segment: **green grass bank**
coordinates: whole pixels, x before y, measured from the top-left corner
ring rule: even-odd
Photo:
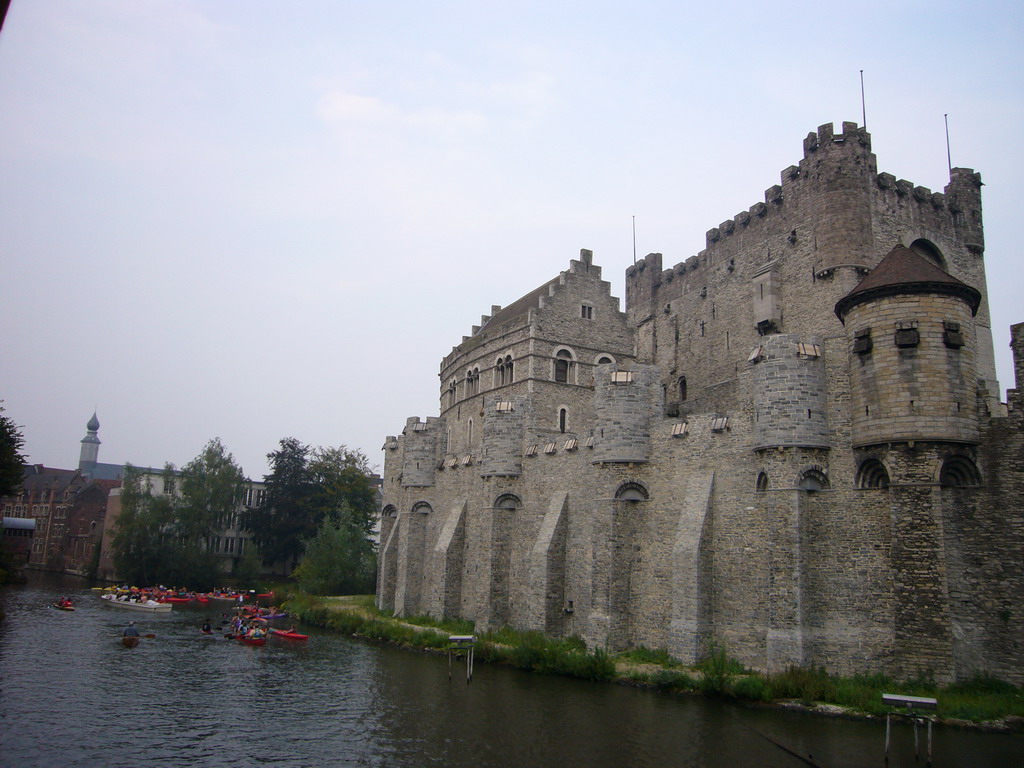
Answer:
[[[284,607],[301,622],[381,643],[434,652],[447,651],[449,635],[476,635],[476,659],[542,673],[644,686],[681,694],[697,694],[731,699],[745,703],[803,708],[829,715],[850,716],[884,716],[889,709],[882,704],[882,692],[937,698],[939,721],[949,724],[1008,731],[1024,731],[1024,690],[984,674],[950,686],[940,686],[927,679],[899,681],[880,675],[861,675],[848,678],[833,676],[820,669],[791,668],[781,673],[768,675],[748,670],[729,656],[725,647],[711,642],[700,665],[687,667],[663,650],[640,648],[613,655],[599,648],[589,652],[580,638],[550,639],[539,633],[504,629],[476,634],[472,621],[441,621],[425,616],[397,618],[376,608],[373,596],[317,597],[292,592],[283,602]]]

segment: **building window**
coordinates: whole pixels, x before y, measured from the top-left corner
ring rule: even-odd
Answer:
[[[615,362],[612,358],[606,355],[601,355],[597,360],[597,364],[609,364]]]
[[[517,496],[510,494],[503,494],[495,501],[494,508],[496,510],[509,512],[513,512],[521,508],[521,501]]]
[[[569,375],[569,370],[572,363],[572,354],[567,350],[559,350],[556,354],[554,369],[554,378],[557,383],[568,383]]]
[[[872,351],[873,346],[870,329],[865,329],[856,332],[853,345],[853,352],[859,354],[866,354]]]
[[[917,327],[901,327],[896,330],[894,338],[895,345],[900,348],[907,348],[916,347],[919,343],[920,339]]]
[[[944,461],[941,468],[939,480],[941,486],[957,488],[977,486],[981,485],[981,478],[980,473],[972,460],[964,456],[951,456]]]
[[[582,319],[590,320],[593,319],[593,306],[584,303],[581,307],[581,315]]]
[[[615,494],[616,501],[635,502],[645,501],[649,498],[649,494],[646,488],[641,484],[634,482],[626,482],[619,487]]]
[[[889,487],[890,481],[888,472],[882,461],[872,458],[862,462],[858,468],[856,478],[856,487],[862,489],[885,489]]]
[[[562,434],[566,432],[567,424],[567,417],[568,413],[567,409],[563,407],[559,409],[559,414],[558,418],[559,424],[559,430]]]
[[[766,492],[770,486],[770,482],[769,477],[766,472],[762,471],[758,475],[756,481],[756,491],[760,493]]]
[[[947,348],[956,349],[962,348],[965,344],[963,334],[959,323],[946,321],[945,320],[944,325],[943,341]]]
[[[512,356],[508,355],[503,358],[498,358],[496,363],[495,382],[495,386],[500,386],[514,382]]]
[[[813,492],[825,490],[829,489],[829,482],[827,477],[821,469],[813,468],[807,470],[802,473],[798,486],[801,489],[809,492]]]
[[[678,402],[684,402],[687,398],[687,381],[685,375],[678,378],[677,386]]]

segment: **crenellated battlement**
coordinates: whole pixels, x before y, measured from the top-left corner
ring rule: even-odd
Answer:
[[[627,307],[633,307],[651,298],[660,285],[679,279],[704,281],[706,277],[696,278],[703,266],[710,264],[716,251],[726,247],[732,239],[746,235],[757,236],[769,249],[773,234],[778,243],[775,252],[797,244],[803,234],[802,227],[789,220],[801,205],[819,206],[826,217],[844,216],[848,201],[842,197],[862,200],[872,183],[883,201],[891,197],[891,205],[916,206],[914,216],[923,221],[943,220],[962,230],[968,248],[979,254],[984,248],[980,209],[981,175],[968,168],[953,168],[950,173],[950,182],[942,193],[886,173],[878,173],[869,132],[855,122],[843,122],[839,134],[832,123],[822,125],[804,139],[802,161],[781,171],[779,183],[765,189],[763,199],[705,232],[706,249],[667,269],[662,269],[661,254],[652,254],[626,269]],[[833,263],[861,263],[858,255],[849,253],[851,244],[844,226],[837,224],[832,233],[838,240],[832,246],[837,254],[819,254],[825,267]],[[829,245],[821,215],[813,221],[815,249],[828,251]],[[860,249],[873,246],[867,242],[861,242]]]

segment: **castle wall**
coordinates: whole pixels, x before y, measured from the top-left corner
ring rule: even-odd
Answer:
[[[1024,539],[1024,436],[1020,393],[1012,390],[1008,413],[991,401],[993,370],[985,302],[979,177],[968,169],[955,169],[943,194],[879,173],[866,130],[846,122],[840,134],[825,125],[804,140],[804,156],[754,205],[708,231],[706,250],[666,270],[658,253],[627,269],[627,313],[622,314],[587,250],[554,280],[505,309],[498,307],[441,362],[441,419],[408,420],[404,434],[385,443],[385,500],[398,514],[382,526],[379,602],[400,612],[468,617],[481,631],[506,625],[584,639],[590,646],[664,648],[686,662],[696,662],[713,639],[751,669],[780,670],[794,664],[820,666],[841,674],[864,672],[961,678],[985,669],[1020,683]],[[843,326],[833,309],[897,242],[912,247],[984,295],[976,318],[957,297],[916,293],[875,299],[851,307]],[[508,354],[516,364],[513,380],[496,386],[493,365]],[[899,324],[916,323],[917,347],[894,345]],[[866,355],[856,351],[857,333],[870,326],[874,346]],[[1020,387],[1024,324],[1013,331]],[[947,322],[958,324],[965,344],[947,345]],[[561,350],[569,360],[564,383],[554,368]],[[480,367],[479,385],[466,375]]]

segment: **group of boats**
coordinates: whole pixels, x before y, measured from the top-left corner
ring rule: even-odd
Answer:
[[[101,598],[109,604],[137,611],[164,612],[171,611],[174,604],[186,604],[194,602],[201,604],[208,604],[214,601],[243,605],[246,600],[273,599],[273,593],[244,593],[224,591],[200,593],[181,590],[170,590],[158,587],[147,588],[129,587],[103,587]]]

